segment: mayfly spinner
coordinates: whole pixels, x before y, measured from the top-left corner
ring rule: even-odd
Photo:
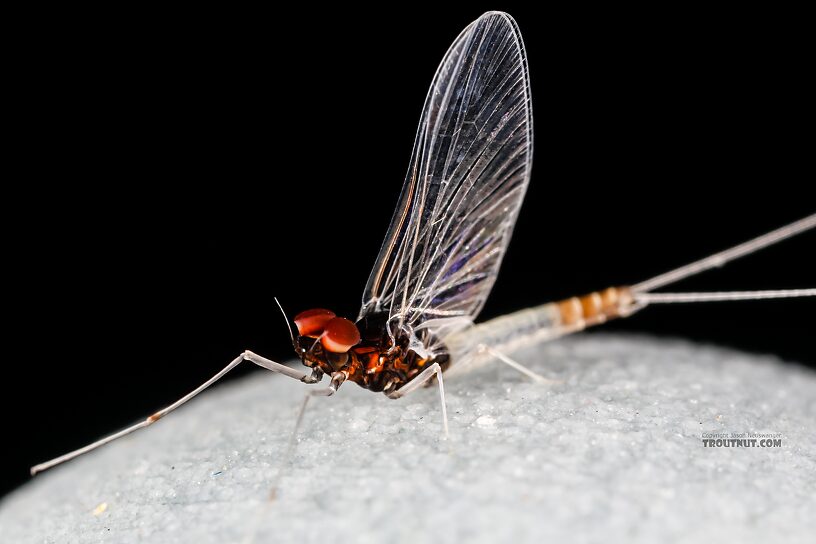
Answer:
[[[651,291],[745,255],[816,226],[816,214],[741,245],[630,287],[616,287],[521,311],[477,325],[473,324],[494,284],[530,178],[533,136],[530,85],[525,51],[517,25],[506,13],[488,12],[472,23],[458,36],[440,63],[426,98],[402,194],[366,288],[361,309],[355,322],[323,309],[308,310],[294,317],[297,333],[290,332],[296,354],[310,371],[306,373],[246,351],[194,391],[139,423],[82,448],[32,468],[32,474],[57,465],[153,423],[193,398],[245,360],[308,384],[317,384],[328,375],[328,386],[311,390],[307,396],[332,396],[347,381],[397,399],[436,379],[441,399],[445,435],[448,431],[442,373],[481,358],[501,361],[535,379],[544,380],[506,355],[521,341],[555,338],[613,318],[628,316],[651,303],[816,296],[816,289],[769,291],[669,294]]]

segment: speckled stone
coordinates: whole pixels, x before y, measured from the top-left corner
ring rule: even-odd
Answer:
[[[0,502],[0,540],[4,543],[86,543],[379,542],[744,542],[806,542],[816,533],[816,373],[778,359],[674,340],[592,334],[536,346],[513,355],[538,373],[565,380],[562,385],[537,385],[502,364],[490,365],[446,381],[452,438],[443,441],[437,389],[424,389],[397,402],[346,384],[334,398],[316,398],[307,413],[296,453],[285,469],[275,503],[266,499],[277,471],[306,385],[261,370],[235,383],[216,387],[154,426],[36,478]],[[702,433],[781,433],[782,448],[703,448]]]

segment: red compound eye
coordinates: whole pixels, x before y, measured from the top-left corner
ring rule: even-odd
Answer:
[[[312,309],[301,312],[295,316],[294,320],[300,335],[318,335],[322,333],[326,324],[335,317],[335,313],[329,310],[323,309]]]
[[[335,353],[345,353],[352,347],[361,341],[360,333],[355,324],[347,319],[339,317],[335,317],[325,324],[323,335],[321,337],[321,342],[323,346],[327,351]]]

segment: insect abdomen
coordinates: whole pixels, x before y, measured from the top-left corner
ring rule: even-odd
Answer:
[[[478,356],[484,346],[508,353],[529,344],[556,338],[579,331],[589,326],[600,324],[610,319],[629,315],[640,308],[634,302],[630,289],[626,287],[613,287],[604,290],[577,297],[549,303],[510,314],[476,325],[446,338],[445,343],[449,350],[453,370],[465,360],[476,361],[491,358]]]
[[[555,303],[557,310],[559,325],[570,327],[583,328],[603,323],[607,320],[628,315],[633,309],[633,298],[628,287],[611,287],[604,290],[594,292],[581,296],[572,297]]]

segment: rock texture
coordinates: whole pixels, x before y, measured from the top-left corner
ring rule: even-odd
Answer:
[[[306,385],[261,370],[241,381],[211,390],[154,426],[36,478],[0,502],[0,541],[11,543],[124,543],[335,542],[600,542],[723,541],[804,542],[816,532],[816,373],[776,359],[675,340],[588,334],[528,349],[513,356],[537,372],[564,380],[563,384],[544,387],[497,363],[446,382],[452,439],[443,441],[437,389],[424,389],[397,402],[346,384],[335,397],[313,399],[293,458],[283,473],[275,502],[266,500],[277,471]],[[704,448],[702,433],[781,433],[782,447]]]

